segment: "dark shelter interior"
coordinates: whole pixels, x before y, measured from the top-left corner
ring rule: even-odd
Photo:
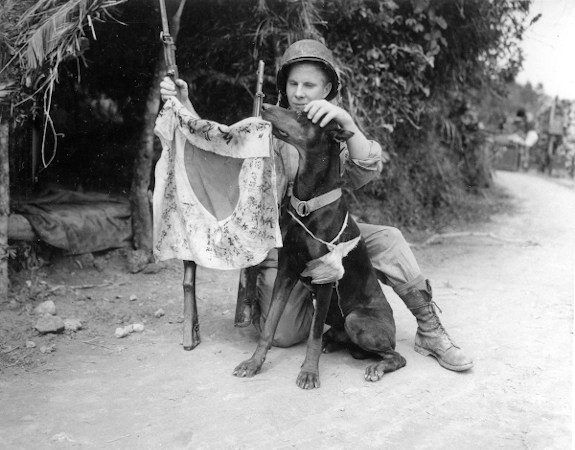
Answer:
[[[123,4],[116,15],[118,21],[94,22],[95,39],[88,32],[84,60],[70,61],[61,66],[58,80],[50,100],[50,114],[47,122],[39,104],[35,116],[26,118],[12,133],[11,144],[10,177],[12,238],[38,239],[71,253],[83,253],[130,245],[131,227],[129,198],[135,162],[144,130],[148,95],[154,95],[154,73],[163,57],[163,48],[159,38],[161,26],[158,1],[148,0]],[[234,15],[234,8],[207,7],[206,2],[188,2],[184,10],[178,35],[178,61],[181,77],[189,81],[191,94],[200,97],[197,109],[202,116],[224,123],[231,123],[249,115],[252,101],[250,92],[221,80],[214,80],[213,71],[224,71],[226,67],[217,67],[218,62],[226,61],[225,54],[211,61],[194,54],[195,50],[189,43],[200,41],[199,45],[209,45],[211,37],[217,30],[207,28],[212,21],[205,16],[219,13]],[[153,168],[162,151],[156,138],[150,176],[150,192],[153,187]],[[230,94],[237,100],[245,97],[245,111],[234,111],[229,102]],[[250,60],[253,47],[246,42],[246,58]],[[103,218],[97,221],[95,211],[99,211]],[[168,3],[170,15],[174,5]]]

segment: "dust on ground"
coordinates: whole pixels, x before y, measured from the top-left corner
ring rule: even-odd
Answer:
[[[0,414],[0,448],[221,449],[321,449],[392,448],[437,449],[448,448],[571,449],[571,393],[573,349],[573,237],[575,226],[575,191],[571,182],[524,174],[497,172],[496,184],[505,194],[504,207],[483,222],[465,223],[442,231],[460,233],[425,246],[416,244],[425,240],[421,235],[408,235],[425,275],[431,279],[442,320],[455,341],[474,357],[475,368],[465,373],[450,372],[412,350],[416,322],[392,291],[384,289],[394,310],[397,327],[397,349],[407,360],[407,366],[375,383],[365,382],[362,374],[367,362],[354,360],[346,351],[321,356],[320,366],[321,388],[310,392],[299,389],[294,383],[305,354],[305,344],[286,349],[272,348],[260,374],[247,380],[231,376],[234,367],[253,353],[257,337],[254,328],[233,328],[238,273],[198,268],[197,286],[202,344],[190,353],[182,350],[182,262],[173,261],[136,274],[128,272],[124,251],[115,251],[82,258],[55,258],[51,264],[13,274],[11,297],[0,305],[0,393],[3,405]],[[83,325],[79,330],[40,334],[34,328],[39,318],[36,306],[52,300],[61,319],[76,319]],[[116,338],[116,329],[133,324],[143,324],[143,331]]]

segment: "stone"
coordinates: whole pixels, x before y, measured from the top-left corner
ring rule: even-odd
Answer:
[[[61,432],[52,436],[50,440],[53,442],[67,442],[74,443],[75,441],[67,434],[63,432]]]
[[[91,253],[85,253],[87,254],[83,254],[75,256],[74,259],[75,263],[79,266],[80,269],[84,269],[93,268],[94,266],[95,258],[93,254]]]
[[[82,328],[82,324],[80,320],[72,318],[69,318],[64,320],[65,330],[75,332]]]
[[[146,274],[155,274],[160,272],[165,267],[161,264],[155,263],[150,263],[144,268],[143,273]]]
[[[51,333],[57,333],[62,332],[65,328],[64,321],[60,317],[49,314],[45,314],[39,318],[35,325],[35,329],[42,334]]]
[[[151,257],[151,252],[144,250],[139,249],[137,250],[128,251],[127,256],[128,270],[132,273],[137,273],[143,270],[147,266],[150,261]]]
[[[56,349],[55,344],[49,344],[51,345],[41,346],[40,348],[40,352],[44,354],[51,353],[55,351],[56,351]]]
[[[116,328],[115,333],[116,338],[122,338],[127,336],[131,333],[133,332],[133,327],[132,325],[128,325],[128,326]]]
[[[101,272],[105,270],[109,264],[106,258],[98,257],[100,258],[95,258],[93,265],[95,269]]]
[[[34,311],[38,314],[45,314],[56,315],[56,307],[53,301],[49,300],[43,302],[36,307]]]
[[[165,311],[161,308],[160,308],[156,311],[155,311],[154,315],[156,318],[160,318],[165,315]]]

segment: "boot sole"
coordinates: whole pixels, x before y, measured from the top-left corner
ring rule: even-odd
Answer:
[[[460,372],[468,370],[473,367],[473,362],[468,363],[463,365],[455,366],[444,361],[438,355],[431,351],[422,347],[415,345],[414,350],[418,353],[424,356],[431,356],[435,358],[441,366],[449,370]]]

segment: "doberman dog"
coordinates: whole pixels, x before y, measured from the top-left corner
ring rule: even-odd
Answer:
[[[394,371],[404,366],[406,361],[395,349],[395,324],[392,311],[378,283],[375,271],[369,259],[365,242],[361,239],[358,226],[349,214],[345,201],[341,194],[340,143],[350,138],[354,133],[340,129],[333,121],[323,128],[313,123],[303,113],[265,104],[261,116],[272,123],[274,136],[294,146],[299,154],[299,166],[293,188],[293,193],[286,211],[281,216],[283,246],[279,251],[278,274],[273,288],[272,301],[268,315],[253,356],[236,367],[233,374],[239,377],[251,377],[259,371],[271,346],[274,334],[291,292],[298,279],[310,286],[315,295],[315,309],[307,345],[307,353],[296,383],[301,389],[319,388],[319,359],[321,352],[340,345],[348,347],[353,357],[361,358],[376,357],[379,361],[366,367],[365,376],[366,381],[378,381],[385,373]],[[339,253],[345,255],[343,259],[343,276],[327,277],[318,260]],[[322,347],[322,335],[325,322],[332,327],[324,334]]]

